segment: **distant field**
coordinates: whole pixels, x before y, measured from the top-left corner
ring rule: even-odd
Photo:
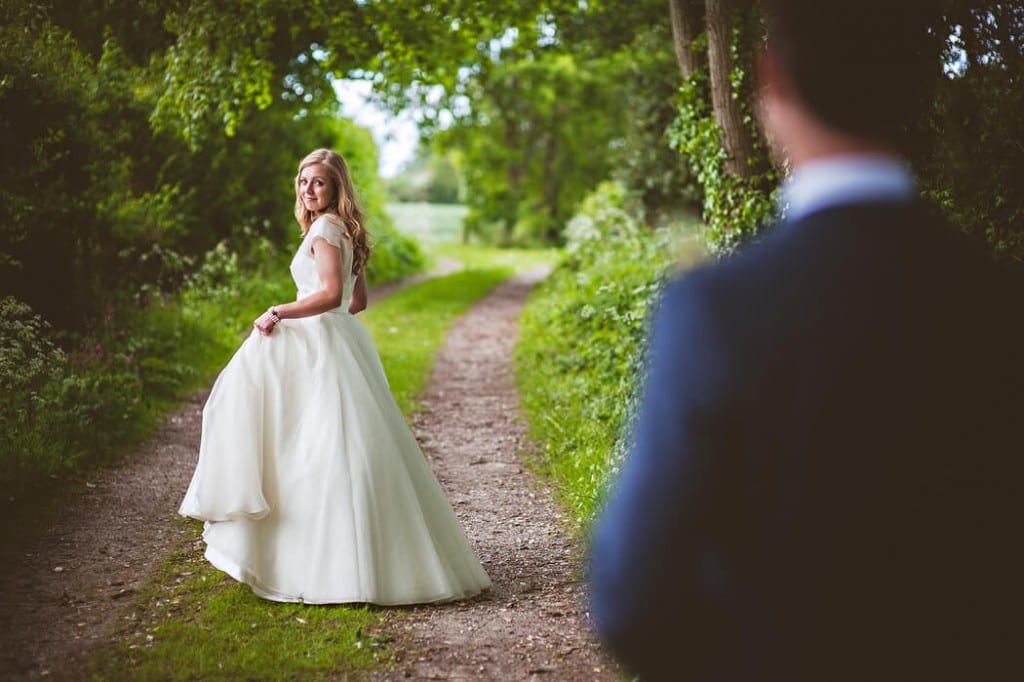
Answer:
[[[403,233],[413,237],[424,244],[449,243],[462,241],[462,221],[468,210],[467,206],[456,204],[407,203],[391,203],[385,206],[397,229]]]

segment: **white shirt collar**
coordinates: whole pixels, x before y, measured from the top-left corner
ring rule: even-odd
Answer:
[[[811,213],[834,206],[879,201],[912,201],[918,194],[917,184],[912,173],[908,167],[895,158],[861,155],[849,155],[808,162],[797,169],[782,186],[781,211],[785,219],[790,221],[799,219]]]

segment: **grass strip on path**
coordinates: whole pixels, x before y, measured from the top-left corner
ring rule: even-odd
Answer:
[[[112,643],[97,651],[88,662],[88,674],[95,679],[185,680],[204,679],[317,679],[328,675],[383,667],[389,658],[383,646],[390,637],[379,631],[380,610],[363,606],[308,606],[274,603],[259,599],[247,588],[213,568],[204,560],[199,522],[182,520],[174,522],[194,527],[187,542],[167,558],[149,586],[132,597],[123,625],[112,635]],[[361,316],[378,346],[395,398],[407,416],[416,406],[415,397],[422,392],[445,332],[455,318],[519,268],[514,263],[500,266],[468,269],[398,291]]]

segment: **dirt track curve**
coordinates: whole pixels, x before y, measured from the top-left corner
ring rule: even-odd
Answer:
[[[390,647],[397,661],[394,669],[373,675],[379,680],[611,680],[619,677],[614,665],[605,658],[587,628],[578,546],[566,532],[556,503],[519,459],[528,445],[519,415],[510,357],[518,316],[527,294],[542,272],[507,280],[456,322],[438,359],[414,430],[495,586],[476,600],[456,604],[385,611],[386,628],[395,638]],[[141,588],[167,553],[195,530],[172,522],[194,466],[201,424],[202,393],[170,416],[156,435],[118,466],[76,486],[49,506],[5,500],[0,571],[0,679],[73,679],[93,647],[103,644],[135,591]]]
[[[457,514],[494,584],[490,591],[476,600],[442,606],[425,606],[392,613],[388,629],[396,638],[392,647],[400,661],[395,669],[375,677],[384,680],[617,680],[616,668],[604,657],[586,625],[585,602],[578,564],[579,548],[566,532],[561,512],[549,493],[523,465],[521,456],[528,445],[519,412],[510,353],[515,340],[518,317],[528,292],[542,274],[538,272],[504,282],[454,324],[436,363],[423,402],[425,409],[414,417],[416,433]]]

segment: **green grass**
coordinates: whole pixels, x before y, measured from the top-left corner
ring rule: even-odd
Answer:
[[[214,569],[202,558],[201,523],[182,520],[186,536],[178,550],[165,560],[158,574],[145,588],[131,598],[130,616],[115,630],[112,642],[97,652],[87,664],[87,673],[94,679],[142,680],[245,679],[279,680],[333,677],[387,666],[391,657],[386,646],[389,636],[381,631],[382,610],[360,606],[307,606],[272,603],[255,597],[249,589]],[[524,264],[497,264],[483,256],[476,260],[479,266],[398,291],[361,315],[379,350],[396,400],[407,415],[415,408],[446,330],[457,316]]]
[[[98,680],[226,680],[249,679],[270,680],[319,679],[330,673],[356,672],[378,666],[389,657],[384,647],[389,638],[375,630],[380,616],[369,608],[348,606],[316,607],[266,602],[212,567],[202,556],[201,541],[197,540],[168,557],[148,587],[134,597],[131,612],[115,632],[116,642],[92,657],[85,668],[89,677]],[[175,523],[198,527],[196,523],[182,520]]]
[[[695,227],[683,222],[669,230],[650,232],[630,219],[617,203],[598,193],[582,213],[591,220],[591,226],[567,246],[565,259],[531,295],[520,322],[520,335],[514,352],[521,403],[533,438],[539,445],[530,465],[555,487],[556,494],[570,513],[577,531],[584,535],[600,507],[608,485],[617,475],[642,381],[644,350],[648,333],[647,317],[665,278],[678,269],[692,266],[703,255],[692,237]]]
[[[475,243],[467,244],[462,242],[462,221],[468,211],[467,206],[454,204],[408,203],[389,203],[386,208],[399,231],[418,240],[421,244],[431,267],[436,267],[440,259],[453,259],[461,262],[466,269],[476,268],[507,267],[516,272],[523,272],[544,265],[553,265],[561,255],[560,250],[552,248],[506,248]]]
[[[522,273],[543,266],[554,266],[562,255],[560,250],[553,248],[540,249],[526,248],[509,248],[457,243],[437,243],[429,246],[429,254],[433,259],[448,258],[460,261],[467,268],[506,267],[517,273]]]
[[[494,266],[486,268],[465,269],[448,276],[431,279],[415,286],[400,290],[359,316],[368,329],[380,353],[393,395],[404,413],[408,415],[419,407],[416,398],[423,391],[433,364],[433,359],[444,338],[444,333],[456,317],[514,272],[513,268],[505,266]]]
[[[462,236],[462,222],[469,209],[465,206],[458,204],[443,204],[398,202],[387,204],[386,209],[399,231],[416,239],[426,246],[433,243],[461,241]]]

